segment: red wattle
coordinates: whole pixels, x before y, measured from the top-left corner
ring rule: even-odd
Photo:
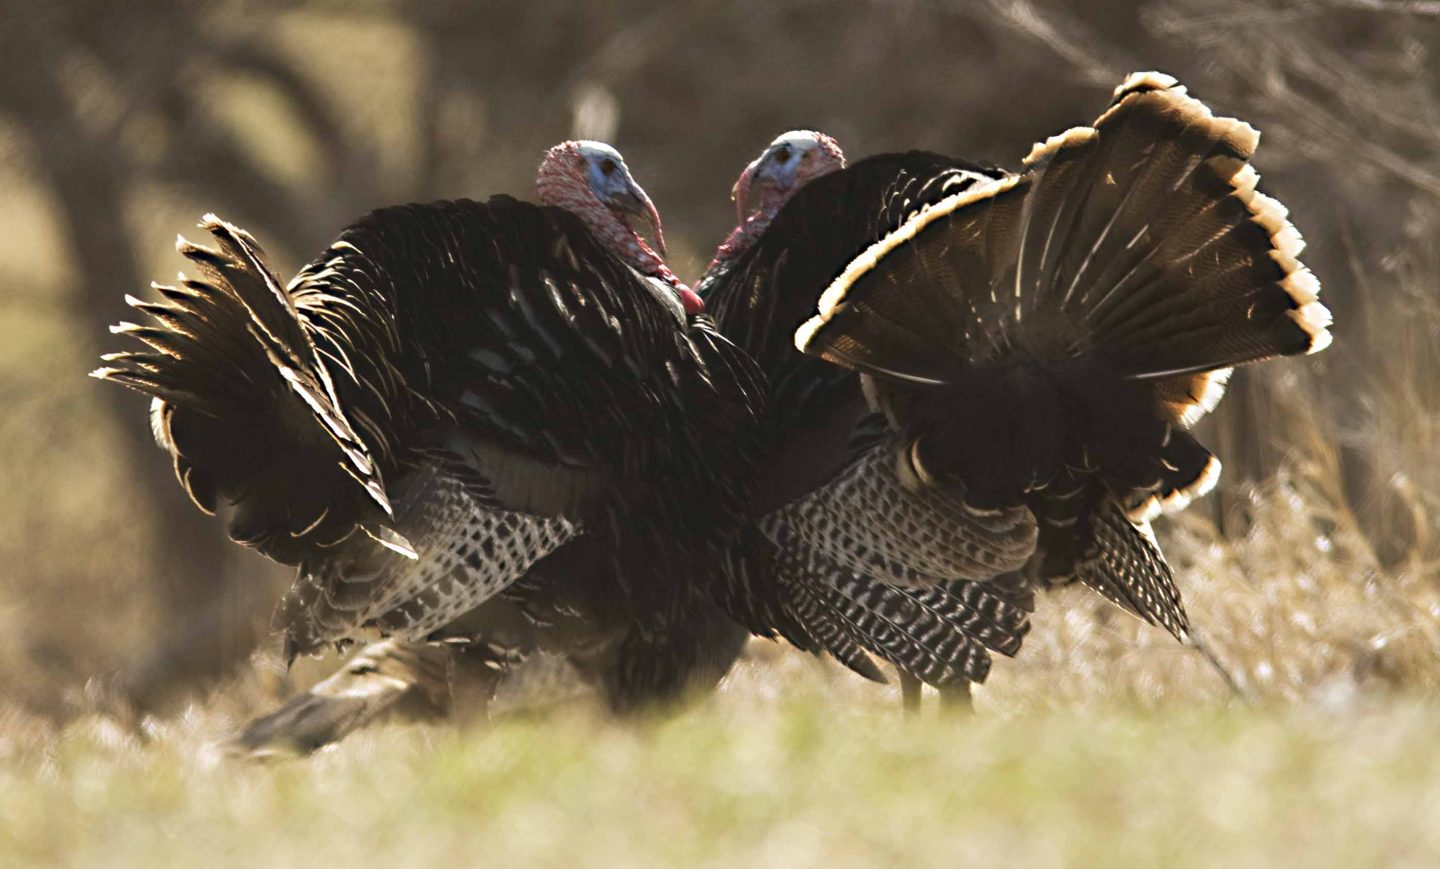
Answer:
[[[704,302],[695,292],[687,287],[682,287],[678,289],[678,294],[684,308],[685,312],[689,315],[699,314],[704,312]]]

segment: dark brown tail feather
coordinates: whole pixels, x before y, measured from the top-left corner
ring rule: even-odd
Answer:
[[[1329,312],[1317,301],[1318,281],[1296,258],[1304,245],[1279,203],[1254,189],[1259,176],[1247,165],[1259,135],[1245,123],[1215,116],[1170,78],[1151,73],[1131,76],[1095,125],[1071,130],[1034,147],[1021,174],[977,185],[917,212],[845,267],[819,301],[819,314],[796,332],[800,349],[879,376],[917,383],[944,382],[957,365],[978,365],[1015,359],[1050,360],[1092,358],[1128,378],[1154,380],[1216,370],[1274,356],[1318,351],[1329,343]]]
[[[1230,367],[1281,355],[1316,352],[1329,344],[1329,312],[1318,301],[1319,282],[1297,259],[1304,245],[1280,204],[1255,190],[1258,176],[1248,163],[1259,137],[1246,123],[1214,116],[1170,77],[1148,72],[1128,78],[1094,126],[1074,129],[1034,147],[1021,174],[981,184],[916,210],[846,267],[819,300],[819,313],[795,333],[799,349],[865,373],[876,402],[910,439],[904,458],[920,482],[964,482],[968,500],[991,508],[1026,502],[1041,521],[1042,572],[1075,575],[1124,607],[1182,636],[1186,622],[1167,566],[1145,534],[1142,521],[1208,490],[1220,464],[1184,430],[1219,401]]]
[[[214,250],[179,239],[177,249],[194,263],[206,280],[182,279],[178,286],[156,286],[164,301],[148,302],[128,297],[129,304],[152,317],[155,325],[119,324],[112,331],[133,336],[149,346],[146,350],[108,354],[94,376],[132,388],[156,399],[151,412],[157,440],[173,453],[177,477],[200,508],[212,513],[222,501],[235,507],[228,526],[232,537],[285,563],[297,563],[309,547],[332,545],[362,527],[389,547],[408,554],[409,544],[387,528],[390,507],[374,456],[345,419],[329,375],[284,289],[265,264],[257,244],[242,231],[208,214],[203,223],[219,244]],[[308,431],[295,420],[314,420]]]

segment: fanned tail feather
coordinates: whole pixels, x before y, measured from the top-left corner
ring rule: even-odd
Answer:
[[[251,235],[211,214],[206,214],[200,226],[211,232],[220,247],[219,254],[179,238],[176,249],[189,258],[216,286],[229,291],[243,305],[251,320],[249,331],[257,339],[271,363],[342,450],[346,460],[343,466],[387,514],[392,513],[377,466],[364,442],[347,421],[331,377],[288,292],[264,262],[262,250]]]
[[[1094,357],[1125,377],[1153,379],[1210,371],[1276,356],[1319,351],[1329,344],[1329,313],[1318,301],[1319,282],[1297,259],[1304,245],[1282,205],[1256,190],[1258,176],[1249,164],[1259,134],[1243,122],[1217,117],[1169,77],[1147,72],[1130,77],[1095,126],[1074,129],[1034,147],[1022,173],[972,187],[921,209],[850,263],[819,300],[819,314],[796,334],[800,349],[883,376],[937,383],[956,361],[972,364],[1023,355],[1052,359]]]
[[[208,214],[200,226],[210,231],[218,246],[215,250],[179,239],[176,249],[193,263],[202,278],[181,278],[176,286],[155,285],[160,302],[127,297],[128,304],[150,317],[155,325],[121,323],[111,329],[147,344],[147,350],[107,354],[93,375],[152,396],[152,425],[162,446],[173,452],[177,477],[200,508],[212,513],[222,501],[236,507],[230,522],[231,537],[286,563],[296,563],[307,546],[333,546],[360,528],[394,551],[413,558],[413,546],[387,525],[392,511],[375,454],[349,424],[325,366],[289,296],[264,261],[260,247],[243,231]]]
[[[1136,523],[1183,506],[1215,485],[1220,463],[1184,430],[1218,403],[1231,368],[1278,356],[1318,352],[1330,344],[1330,312],[1318,301],[1319,281],[1298,259],[1304,244],[1281,204],[1257,190],[1258,175],[1250,165],[1259,134],[1244,122],[1216,116],[1168,75],[1141,72],[1125,80],[1098,121],[1035,145],[1018,174],[977,183],[915,208],[846,266],[819,299],[817,314],[795,333],[801,350],[863,372],[873,402],[907,438],[899,455],[908,473],[926,485],[964,485],[968,502],[987,507],[1030,506],[1041,519],[1042,579],[1076,576],[1128,609],[1180,636],[1186,624],[1168,567]]]

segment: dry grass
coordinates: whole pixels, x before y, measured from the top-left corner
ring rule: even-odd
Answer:
[[[975,718],[901,718],[894,706],[828,689],[806,663],[792,673],[772,666],[739,674],[719,698],[672,719],[639,725],[618,725],[578,709],[466,729],[394,726],[363,733],[306,761],[262,765],[228,759],[210,744],[225,715],[199,708],[132,733],[101,717],[82,718],[59,732],[39,723],[0,719],[0,857],[9,862],[79,865],[297,865],[310,862],[417,865],[502,861],[508,865],[1036,865],[1425,865],[1440,859],[1440,756],[1432,750],[1440,707],[1399,698],[1327,705],[1243,707],[1170,702],[1146,711],[1127,703],[998,711],[990,701]]]

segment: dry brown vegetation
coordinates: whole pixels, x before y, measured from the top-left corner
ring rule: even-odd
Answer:
[[[1335,346],[1323,355],[1242,372],[1202,434],[1227,464],[1220,492],[1159,529],[1213,662],[1076,591],[1047,597],[1020,658],[999,664],[979,700],[982,720],[1038,720],[1035,738],[1060,739],[1065,721],[1038,712],[1087,706],[1110,736],[1133,726],[1125,710],[1151,709],[1189,738],[1244,729],[1230,714],[1251,704],[1274,711],[1255,726],[1280,740],[1313,709],[1377,708],[1363,722],[1397,740],[1384,751],[1434,753],[1423,734],[1440,677],[1440,436],[1440,6],[1399,0],[1118,0],[1114,2],[735,0],[485,3],[114,2],[0,3],[0,525],[0,764],[60,764],[38,805],[64,811],[76,746],[102,745],[94,765],[123,780],[105,740],[154,740],[177,787],[215,784],[174,758],[318,672],[304,667],[292,680],[250,661],[284,573],[223,542],[219,528],[188,507],[149,437],[142,400],[84,378],[124,310],[120,298],[179,267],[169,241],[210,209],[253,230],[284,272],[296,268],[355,215],[394,201],[529,191],[531,171],[544,147],[574,134],[614,141],[661,208],[678,271],[693,278],[733,219],[726,193],[740,167],[780,130],[811,125],[836,135],[851,155],[918,146],[1015,166],[1032,141],[1091,118],[1126,71],[1155,67],[1173,73],[1220,112],[1248,119],[1265,134],[1257,160],[1267,191],[1289,205],[1337,322]],[[733,678],[704,725],[681,722],[629,737],[603,726],[620,753],[731,727],[747,710],[780,706],[809,721],[775,696],[822,686],[820,709],[872,709],[851,735],[873,740],[889,695],[766,646]],[[1343,726],[1309,744],[1317,755],[1356,747]],[[155,716],[135,736],[110,712],[134,704]],[[376,746],[412,760],[421,743],[366,736]],[[554,729],[579,753],[584,729],[567,717]],[[528,723],[499,743],[510,748],[546,731]],[[1145,736],[1135,749],[1176,750],[1186,742]],[[976,730],[1010,757],[1001,725]],[[247,771],[239,799],[266,800]],[[1173,855],[1139,847],[1119,852],[1144,861]],[[475,767],[495,759],[444,743]],[[1416,858],[1381,848],[1351,856]],[[157,813],[179,795],[156,790]],[[783,729],[764,746],[792,745]]]

